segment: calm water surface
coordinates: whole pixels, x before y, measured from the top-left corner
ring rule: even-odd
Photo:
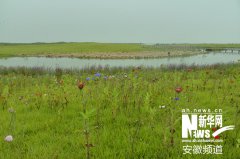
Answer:
[[[211,65],[220,63],[224,64],[236,62],[240,61],[240,53],[236,52],[230,53],[224,53],[213,53],[197,55],[184,57],[171,57],[151,59],[90,59],[68,58],[59,58],[37,57],[22,57],[0,58],[0,66],[7,67],[19,67],[17,66],[32,67],[57,68],[76,68],[80,69],[82,68],[101,65],[102,66],[117,67],[140,66],[154,67],[158,67],[162,65],[179,65],[183,64],[188,65]]]

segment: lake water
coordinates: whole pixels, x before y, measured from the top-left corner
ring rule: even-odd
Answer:
[[[0,58],[0,66],[7,67],[16,67],[20,66],[25,67],[31,67],[56,68],[70,68],[79,69],[93,66],[97,66],[101,65],[102,66],[117,67],[140,66],[154,67],[158,67],[162,65],[183,65],[181,64],[190,65],[207,65],[220,64],[218,63],[224,64],[236,62],[240,61],[240,53],[236,52],[230,53],[226,53],[221,52],[217,53],[212,53],[196,55],[183,57],[168,57],[164,58],[146,59],[91,59],[69,58],[59,58],[37,57],[20,57]]]

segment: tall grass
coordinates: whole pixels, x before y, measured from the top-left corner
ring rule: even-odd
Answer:
[[[38,69],[17,69],[1,70],[0,77],[0,138],[9,135],[9,123],[11,119],[8,110],[10,108],[15,110],[15,118],[13,134],[14,140],[9,143],[0,140],[1,153],[0,157],[5,159],[16,158],[101,158],[218,158],[230,158],[237,159],[240,155],[240,150],[238,144],[240,137],[239,130],[240,126],[239,93],[239,84],[240,80],[239,65],[231,65],[227,66],[219,65],[218,66],[197,68],[198,67],[188,67],[155,68],[99,69],[93,69],[77,71],[62,70],[52,71]],[[181,108],[196,108],[223,109],[224,125],[235,125],[237,129],[225,133],[220,137],[224,139],[223,155],[183,155],[181,137]],[[179,100],[175,100],[176,94],[174,89],[180,85],[184,90],[178,95]],[[77,80],[86,83],[82,89],[77,88]]]

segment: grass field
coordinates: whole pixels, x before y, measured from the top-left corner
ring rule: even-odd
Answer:
[[[40,44],[37,43],[33,44],[4,44],[0,45],[0,55],[3,56],[19,56],[24,54],[25,55],[37,55],[42,54],[40,55],[57,54],[67,54],[71,53],[75,54],[88,53],[94,53],[101,52],[105,53],[122,52],[136,52],[143,51],[141,44],[113,44],[103,43],[105,44],[97,43],[38,43]]]
[[[173,67],[168,69],[160,68],[156,69],[146,68],[107,69],[103,70],[95,69],[72,71],[64,71],[59,69],[54,72],[37,69],[0,69],[0,139],[0,158],[6,159],[19,158],[29,159],[36,158],[95,158],[99,159],[132,158],[212,158],[221,158],[238,159],[240,155],[240,133],[240,111],[239,107],[240,99],[240,74],[238,65],[226,65],[198,68]],[[220,138],[224,139],[222,155],[183,155],[181,137],[181,112],[182,108],[196,108],[223,109],[224,125],[236,125],[236,130],[223,133]],[[13,136],[13,142],[7,142],[3,140],[8,134]],[[184,90],[180,93],[174,92],[176,87],[180,87]],[[129,47],[129,50],[140,49],[137,47]]]
[[[169,56],[168,51],[173,56],[188,55],[195,54],[199,53],[199,50],[208,48],[214,50],[220,50],[226,48],[240,48],[240,44],[161,44],[149,45],[133,43],[129,44],[119,43],[44,43],[22,44],[14,44],[0,43],[0,57],[21,56],[48,56],[52,57],[57,56],[73,57],[90,58],[118,58],[141,57],[156,57]]]

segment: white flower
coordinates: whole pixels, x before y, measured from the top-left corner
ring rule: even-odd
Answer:
[[[6,136],[4,140],[7,142],[12,142],[13,140],[13,139],[12,135],[7,135],[9,136]]]
[[[165,107],[165,105],[161,106],[159,106],[160,109],[164,109]]]
[[[112,79],[116,77],[114,75],[110,75],[109,78],[110,79]]]
[[[12,108],[10,108],[8,109],[9,113],[14,113],[16,111]]]

